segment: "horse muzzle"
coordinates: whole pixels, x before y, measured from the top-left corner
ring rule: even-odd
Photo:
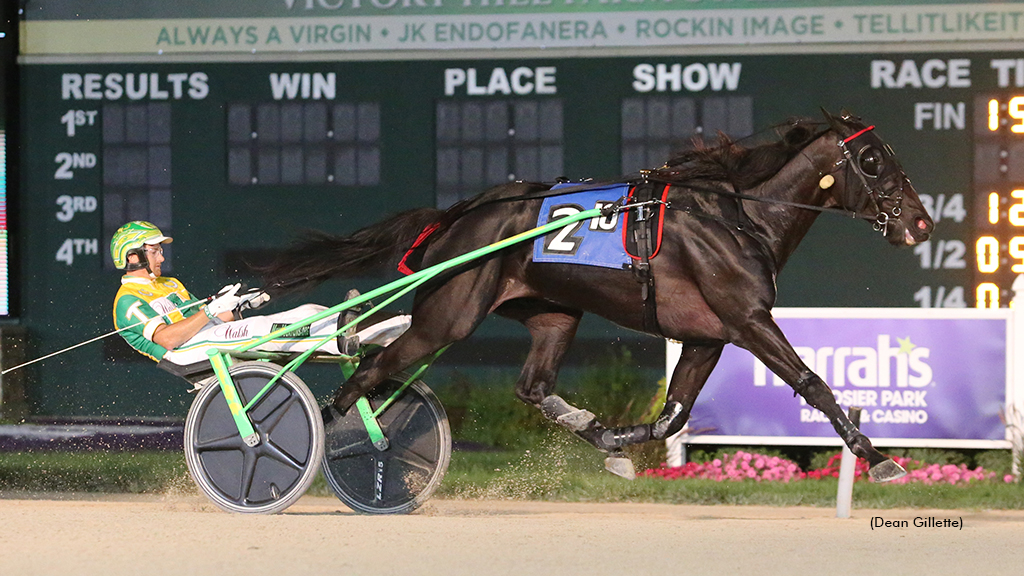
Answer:
[[[903,240],[906,245],[911,246],[927,241],[930,237],[931,233],[934,228],[934,223],[928,218],[919,216],[914,218],[910,227],[904,222],[903,233]]]

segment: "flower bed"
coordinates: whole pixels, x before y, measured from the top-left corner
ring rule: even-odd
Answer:
[[[691,462],[679,467],[661,467],[644,471],[641,476],[670,480],[690,478],[720,481],[774,481],[789,482],[799,480],[814,480],[839,476],[841,454],[837,453],[831,457],[825,467],[805,472],[796,463],[784,458],[748,452],[740,450],[706,462]],[[908,458],[894,457],[895,461],[907,469],[908,475],[891,483],[898,484],[914,483],[933,484],[966,484],[972,482],[994,480],[997,473],[985,470],[980,466],[972,470],[965,465],[952,465],[927,464]],[[863,459],[857,459],[855,470],[855,481],[870,481],[867,462]],[[1005,482],[1013,482],[1013,476],[1008,474],[1001,479]]]

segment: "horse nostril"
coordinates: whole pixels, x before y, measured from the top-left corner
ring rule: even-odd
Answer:
[[[920,217],[916,219],[916,225],[918,229],[923,231],[927,230],[928,226],[928,224],[926,220]]]

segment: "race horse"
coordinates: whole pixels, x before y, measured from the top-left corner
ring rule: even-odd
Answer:
[[[638,284],[637,275],[626,270],[534,261],[532,242],[521,243],[455,268],[416,290],[410,329],[380,353],[364,359],[353,376],[336,391],[332,405],[341,412],[388,377],[452,343],[468,337],[490,312],[521,322],[532,336],[531,348],[515,389],[516,396],[609,455],[605,462],[611,471],[630,478],[633,466],[620,450],[627,445],[665,438],[681,430],[698,395],[728,342],[746,349],[830,420],[839,436],[858,457],[866,458],[875,481],[894,480],[907,472],[879,452],[841,410],[827,384],[804,364],[771,316],[776,297],[776,277],[820,213],[832,211],[869,221],[894,246],[912,245],[927,240],[935,226],[893,152],[870,126],[845,111],[836,117],[823,110],[825,121],[792,120],[775,128],[778,137],[771,142],[745,146],[721,136],[718,145],[696,143],[695,148],[629,180],[631,184],[653,182],[666,192],[654,208],[665,207],[660,253],[648,262],[647,279]],[[335,277],[356,277],[395,263],[416,242],[420,266],[433,265],[535,227],[543,198],[582,187],[554,188],[552,183],[511,182],[443,210],[427,208],[409,210],[343,237],[314,231],[299,237],[263,272],[267,287],[280,293]],[[682,353],[669,382],[664,410],[653,423],[606,429],[591,412],[571,406],[554,393],[559,368],[584,312],[595,313],[621,326],[683,342]],[[629,213],[644,209],[620,200],[619,209]]]

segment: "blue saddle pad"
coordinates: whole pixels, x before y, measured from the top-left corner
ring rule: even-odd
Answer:
[[[622,217],[617,213],[605,218],[594,218],[577,222],[544,236],[537,238],[534,243],[533,261],[585,265],[621,269],[628,266],[631,262],[623,247]],[[555,220],[594,208],[599,208],[612,203],[628,193],[629,185],[618,184],[564,195],[545,198],[540,209],[537,225],[541,226]],[[577,186],[579,184],[560,184],[553,188]]]

